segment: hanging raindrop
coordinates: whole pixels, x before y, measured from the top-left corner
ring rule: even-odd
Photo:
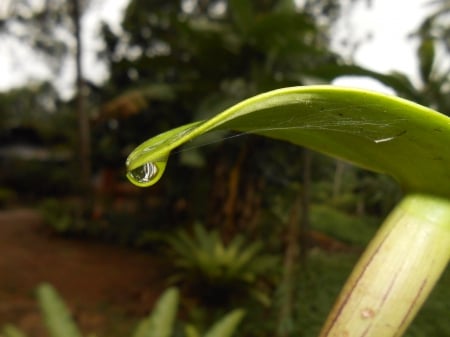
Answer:
[[[134,183],[138,185],[146,185],[152,182],[155,177],[157,176],[158,172],[158,168],[156,164],[152,162],[148,162],[143,165],[132,170],[127,173],[128,178]]]

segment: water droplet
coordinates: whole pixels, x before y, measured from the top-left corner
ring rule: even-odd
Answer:
[[[144,186],[150,185],[157,176],[158,174],[158,168],[156,164],[152,162],[148,162],[141,166],[129,171],[127,174],[127,176],[131,181],[137,185]]]

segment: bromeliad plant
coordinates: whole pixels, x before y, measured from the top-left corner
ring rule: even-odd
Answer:
[[[262,246],[260,241],[249,242],[241,235],[237,235],[225,245],[217,230],[207,231],[201,224],[195,224],[192,236],[186,231],[182,230],[168,236],[167,241],[173,253],[170,260],[175,269],[175,273],[170,280],[175,283],[181,282],[198,293],[205,304],[214,305],[219,304],[223,305],[232,300],[244,297],[249,295],[264,305],[270,305],[270,300],[265,292],[258,288],[258,281],[262,279],[267,272],[274,271],[280,262],[273,256],[261,254]]]
[[[450,118],[437,112],[405,100],[366,91],[328,86],[306,86],[281,89],[262,94],[241,102],[208,120],[192,123],[169,131],[150,139],[135,149],[127,159],[128,177],[137,186],[150,186],[159,180],[165,168],[170,152],[177,147],[205,133],[215,130],[234,130],[266,136],[304,146],[350,162],[360,167],[394,177],[405,191],[405,196],[384,222],[351,274],[321,331],[320,337],[342,336],[397,337],[402,335],[425,300],[448,263],[450,252]]]

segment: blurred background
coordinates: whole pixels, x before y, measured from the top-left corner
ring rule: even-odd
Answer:
[[[174,336],[190,336],[184,327],[192,326],[201,333],[225,313],[240,307],[247,312],[234,336],[316,336],[349,271],[387,213],[403,195],[394,180],[291,145],[251,135],[211,134],[171,155],[165,175],[153,188],[139,189],[126,182],[124,160],[136,145],[159,133],[188,122],[205,119],[250,96],[280,87],[317,84],[332,84],[362,87],[398,95],[450,115],[450,2],[446,0],[397,2],[382,0],[0,0],[0,327],[12,323],[30,336],[47,336],[34,289],[43,282],[50,282],[63,297],[82,333],[100,336],[128,336],[140,320],[151,311],[162,290],[175,285],[182,292]],[[406,336],[450,336],[450,323],[441,317],[450,311],[450,275],[447,271]]]

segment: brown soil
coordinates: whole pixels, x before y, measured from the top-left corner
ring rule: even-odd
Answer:
[[[151,309],[155,299],[163,288],[163,282],[159,274],[157,260],[149,254],[119,247],[77,240],[63,239],[45,230],[38,212],[28,209],[0,211],[0,328],[7,323],[12,323],[22,329],[31,337],[47,336],[42,321],[34,294],[36,287],[43,282],[49,282],[56,288],[72,311],[78,324],[85,333],[95,332],[99,336],[111,336],[130,335],[131,324],[144,315]]]

